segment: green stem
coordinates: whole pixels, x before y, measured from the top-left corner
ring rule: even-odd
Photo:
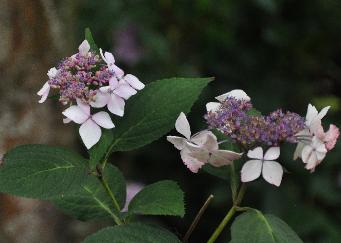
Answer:
[[[114,194],[112,192],[106,180],[102,177],[101,178],[101,182],[105,189],[108,194],[112,200],[113,202],[113,204],[117,211],[120,212],[121,210],[119,205],[116,199]]]
[[[233,205],[234,204],[237,198],[238,190],[238,178],[235,171],[235,166],[233,160],[232,163],[230,165],[230,184],[232,196]]]
[[[107,163],[109,157],[112,152],[112,151],[114,147],[117,143],[119,140],[120,139],[116,139],[110,146],[107,151],[104,157],[104,158],[101,163],[102,165],[102,170],[104,170]]]
[[[236,211],[236,207],[234,206],[233,205],[226,215],[214,232],[210,238],[207,243],[211,243],[215,242],[215,241],[219,236],[223,230],[226,225],[230,220],[232,218]]]
[[[121,211],[120,207],[116,199],[114,194],[112,192],[107,182],[102,175],[100,178],[100,180],[102,184],[105,189],[105,190],[111,199],[116,210],[119,212]],[[116,224],[120,225],[123,224],[122,220],[118,217],[115,215],[114,219],[116,223]]]
[[[244,184],[242,184],[237,197],[233,205],[221,222],[215,230],[214,232],[207,242],[207,243],[211,243],[215,242],[225,227],[226,226],[237,211],[237,209],[243,198],[246,190],[246,184],[242,183]]]

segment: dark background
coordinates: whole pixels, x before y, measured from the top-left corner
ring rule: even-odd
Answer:
[[[206,126],[203,118],[206,103],[213,100],[215,96],[236,88],[244,89],[252,99],[254,106],[265,114],[278,108],[289,110],[305,115],[308,102],[316,105],[318,109],[331,104],[332,108],[324,120],[325,125],[332,123],[341,126],[341,2],[334,0],[277,0],[223,1],[195,0],[191,1],[169,0],[62,1],[43,0],[39,1],[0,0],[0,70],[2,74],[0,112],[0,153],[20,143],[43,143],[66,145],[85,152],[76,136],[78,131],[72,126],[62,126],[60,112],[62,107],[51,101],[38,106],[36,92],[46,80],[45,72],[65,56],[73,54],[82,40],[84,27],[90,27],[98,45],[114,53],[117,64],[138,77],[145,83],[158,79],[176,76],[183,77],[201,77],[214,76],[215,80],[205,90],[188,116],[194,132]],[[313,174],[309,173],[301,161],[291,161],[295,146],[283,146],[280,161],[288,171],[284,176],[281,186],[277,188],[260,179],[250,184],[243,205],[257,208],[280,217],[288,223],[305,242],[341,242],[341,236],[341,143],[339,142]],[[178,152],[163,138],[141,149],[131,152],[114,154],[111,159],[123,172],[127,180],[147,184],[163,179],[175,179],[186,193],[186,214],[183,219],[171,217],[145,219],[159,222],[181,237],[210,193],[214,194],[215,198],[191,238],[191,242],[205,242],[231,206],[229,186],[227,182],[204,173],[193,174],[182,164]],[[2,195],[0,204],[1,218],[0,242],[77,242],[98,226],[98,222],[83,223],[70,219],[48,203],[19,199]],[[226,242],[229,237],[229,232],[222,233],[221,242]]]

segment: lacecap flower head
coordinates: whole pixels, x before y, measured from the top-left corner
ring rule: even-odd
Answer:
[[[101,130],[99,126],[103,128],[110,129],[114,127],[109,114],[103,111],[104,113],[98,112],[91,116],[91,110],[107,106],[109,112],[115,115],[124,116],[125,101],[137,93],[137,91],[143,89],[144,85],[138,78],[131,74],[127,74],[115,64],[115,59],[112,53],[104,52],[100,49],[100,53],[91,50],[88,40],[84,40],[78,48],[78,53],[64,59],[57,66],[50,69],[47,74],[49,79],[37,93],[41,98],[38,103],[43,103],[47,98],[51,89],[57,89],[60,102],[64,105],[69,104],[71,107],[67,109],[62,113],[68,118],[63,120],[66,124],[71,120],[82,125],[80,129],[81,138],[88,149],[98,142],[101,136]],[[77,106],[73,105],[77,102]],[[106,122],[103,125],[102,121]]]
[[[169,136],[166,138],[180,151],[181,157],[184,163],[191,171],[196,173],[205,163],[209,163],[214,166],[218,167],[224,165],[229,165],[234,160],[241,158],[243,154],[227,150],[220,150],[218,145],[226,141],[217,142],[217,138],[210,130],[215,129],[223,133],[229,138],[228,140],[238,145],[240,150],[247,152],[247,160],[242,167],[241,174],[241,182],[250,182],[262,176],[267,182],[276,186],[280,186],[282,179],[284,170],[282,165],[277,161],[280,155],[280,146],[284,143],[288,143],[297,144],[296,150],[294,154],[294,159],[300,157],[305,164],[305,168],[313,172],[326,156],[327,152],[334,148],[339,136],[339,130],[335,125],[331,124],[328,131],[325,132],[321,120],[327,113],[330,107],[323,108],[319,113],[314,106],[309,104],[306,116],[305,118],[291,111],[285,111],[278,109],[266,115],[262,115],[254,109],[249,96],[243,90],[237,89],[215,97],[218,102],[210,102],[206,104],[207,114],[204,116],[208,125],[208,129],[195,134],[191,135],[190,127],[185,115],[181,113],[176,122],[175,129],[185,137]],[[265,154],[262,148],[266,149]]]

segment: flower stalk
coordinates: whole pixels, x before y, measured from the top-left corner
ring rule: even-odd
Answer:
[[[235,202],[221,222],[215,230],[214,232],[207,242],[208,243],[214,243],[216,240],[220,235],[223,230],[230,221],[239,208],[239,204],[240,204],[245,194],[246,189],[246,185],[247,184],[243,183],[240,188],[238,195]]]

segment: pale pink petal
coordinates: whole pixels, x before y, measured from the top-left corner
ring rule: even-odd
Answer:
[[[310,130],[310,131],[320,139],[320,140],[324,140],[325,136],[324,130],[322,126],[321,120],[317,119],[316,119],[311,123]]]
[[[197,150],[199,151],[191,152],[190,151],[189,155],[194,158],[203,163],[207,163],[210,157],[210,155],[208,151],[206,150]]]
[[[266,152],[264,156],[264,160],[276,160],[280,155],[280,147],[270,147]]]
[[[109,68],[108,69],[113,72],[114,72],[117,77],[122,78],[124,74],[124,71],[122,69],[115,65],[111,65],[107,67]]]
[[[112,121],[109,114],[107,112],[101,111],[97,113],[93,115],[92,114],[92,119],[95,123],[104,128],[109,129],[114,128],[115,126]]]
[[[85,56],[87,55],[90,49],[90,46],[87,40],[84,40],[79,47],[79,51],[80,55]]]
[[[305,168],[308,170],[312,171],[312,173],[315,169],[315,168],[320,162],[317,157],[316,153],[310,153],[308,159],[306,160],[306,164]]]
[[[330,108],[330,106],[326,106],[328,107],[325,107],[319,112],[317,116],[319,120],[320,118],[320,121],[323,117],[324,119],[324,117],[327,113]]]
[[[77,104],[78,108],[79,106],[81,110],[82,109],[83,112],[89,116],[90,116],[90,106],[86,103],[79,99],[76,99]]]
[[[90,119],[80,126],[79,131],[81,138],[87,149],[89,149],[99,141],[101,136],[101,130],[99,126],[93,121]]]
[[[239,89],[236,89],[229,92],[219,96],[215,97],[215,98],[221,102],[225,101],[227,97],[232,97],[236,99],[241,100],[250,101],[251,99],[243,90]]]
[[[311,146],[317,151],[323,153],[327,153],[327,150],[325,145],[324,142],[317,138],[317,136],[314,136],[312,140]]]
[[[113,65],[115,63],[115,59],[112,53],[108,52],[105,52],[104,54],[106,61],[108,65]]]
[[[109,80],[109,85],[111,89],[112,90],[113,90],[117,87],[119,83],[116,77],[111,77]]]
[[[108,102],[107,106],[109,111],[114,114],[122,117],[124,115],[124,111],[125,103],[124,99],[120,97],[115,94],[111,94],[111,95]]]
[[[302,150],[302,155],[301,153],[302,159],[302,160],[304,163],[308,163],[308,161],[313,153],[313,148],[309,145],[305,145],[303,149]]]
[[[213,165],[214,166],[219,167],[225,165],[229,165],[231,162],[240,158],[242,154],[227,150],[215,150],[217,151],[212,151],[211,154],[209,161],[209,163]]]
[[[326,152],[321,152],[317,151],[315,152],[316,154],[317,160],[321,161],[325,158],[326,154]]]
[[[203,147],[209,151],[217,150],[218,148],[218,144],[216,136],[210,131],[202,131],[192,136],[190,140],[191,142],[195,143],[195,144]]]
[[[132,182],[128,182],[126,188],[126,200],[125,205],[122,210],[122,212],[128,212],[128,207],[131,201],[144,187],[144,185],[139,183]]]
[[[324,142],[325,140],[326,144],[325,144],[328,151],[334,148],[338,138],[340,134],[339,129],[339,128],[332,124],[331,124],[328,131],[325,134]]]
[[[63,121],[64,124],[70,123],[72,120],[68,118],[64,118]]]
[[[37,93],[40,97],[41,95],[41,99],[37,102],[41,103],[45,102],[48,96],[50,90],[50,86],[47,81],[43,86]]]
[[[297,158],[301,158],[302,151],[305,145],[304,143],[299,142],[296,147],[293,158],[295,161]]]
[[[207,112],[214,112],[218,111],[221,106],[221,103],[215,102],[210,102],[206,104],[206,108]]]
[[[307,112],[306,117],[306,125],[309,126],[310,126],[312,121],[316,116],[317,118],[318,112],[315,106],[314,106],[310,104],[308,104]]]
[[[186,139],[182,137],[174,136],[167,136],[167,141],[171,142],[174,146],[176,148],[179,150],[182,150],[185,146]]]
[[[180,153],[183,162],[187,167],[188,169],[194,173],[197,173],[200,168],[204,165],[204,163],[198,160],[190,155],[191,151],[189,150],[185,147]]]
[[[262,167],[262,161],[258,160],[248,160],[243,166],[241,172],[241,181],[243,182],[247,182],[252,181],[256,179],[261,175]]]
[[[99,88],[100,92],[104,93],[108,93],[111,92],[111,87],[109,86],[106,86]]]
[[[90,105],[95,108],[101,108],[108,104],[110,98],[110,94],[106,93],[107,92],[98,91],[95,97],[94,98],[95,100],[90,102]],[[102,88],[104,88],[103,86]]]
[[[48,77],[51,79],[55,77],[57,75],[58,71],[54,66],[52,69],[51,67],[47,73]]]
[[[90,116],[83,111],[79,106],[74,106],[76,105],[72,106],[71,106],[62,112],[62,114],[66,117],[70,119],[74,122],[78,124],[81,124],[85,122]]]
[[[99,49],[101,57],[103,60],[103,61],[107,63],[106,59],[103,54],[103,50],[101,48]]]
[[[281,165],[278,162],[274,161],[264,161],[263,165],[262,174],[263,178],[268,182],[278,187],[279,186],[280,186],[283,174],[283,169]]]
[[[129,85],[127,84],[119,84],[117,88],[114,91],[114,93],[123,98],[127,100],[128,99],[132,96],[136,94],[138,92]]]
[[[251,150],[248,151],[247,155],[249,158],[262,160],[263,158],[263,151],[262,147],[256,147],[255,149]]]
[[[50,86],[47,81],[43,86],[37,93],[37,95],[41,96],[46,93],[46,92],[50,90]]]
[[[178,132],[184,136],[189,140],[190,140],[191,134],[190,126],[185,114],[182,112],[181,112],[175,123],[175,127]]]
[[[140,90],[142,90],[145,86],[138,78],[131,74],[127,74],[126,76],[125,74],[124,80],[135,89]]]

